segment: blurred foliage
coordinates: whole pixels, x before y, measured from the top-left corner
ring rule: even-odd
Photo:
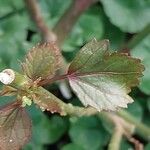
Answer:
[[[143,29],[150,21],[150,0],[125,0],[127,1],[119,0],[101,0],[101,2],[97,2],[94,6],[90,7],[79,19],[63,46],[63,54],[68,61],[71,61],[81,46],[89,40],[94,37],[100,40],[106,38],[110,40],[112,50],[120,49],[134,34],[132,33],[137,33]],[[44,150],[49,149],[72,150],[99,150],[106,149],[108,142],[110,139],[110,134],[108,131],[108,125],[100,119],[95,116],[78,118],[74,117],[60,117],[57,115],[51,115],[47,113],[44,114],[34,106],[29,108],[29,113],[33,121],[33,133],[31,142],[24,147],[24,150]],[[19,69],[18,65],[27,50],[40,40],[40,37],[35,26],[29,16],[24,4],[22,0],[0,0],[0,70],[7,68]],[[150,125],[150,121],[149,117],[150,113],[150,46],[150,35],[144,39],[131,51],[131,55],[142,59],[146,69],[140,86],[133,90],[131,94],[135,101],[133,104],[130,104],[127,110],[138,119]],[[54,27],[61,16],[69,6],[73,0],[64,1],[60,0],[39,0],[43,15],[44,18],[49,27]],[[133,145],[125,140],[123,140],[121,145],[121,150],[133,149]],[[0,97],[0,106],[12,100],[5,97]],[[145,142],[145,150],[150,149],[150,144]],[[53,89],[58,91],[57,86]]]

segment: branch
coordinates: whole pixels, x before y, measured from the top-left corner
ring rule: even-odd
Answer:
[[[75,106],[71,104],[72,103],[67,104],[63,102],[63,105],[61,102],[61,106],[62,110],[63,110],[61,115],[66,116],[64,115],[77,116],[79,117],[84,116],[89,116],[94,115],[98,113],[96,109],[92,107],[85,107]]]
[[[70,7],[61,18],[57,24],[54,29],[54,33],[55,32],[57,36],[58,34],[58,38],[57,40],[59,45],[61,45],[64,41],[72,29],[74,25],[83,12],[90,6],[95,2],[97,1],[93,0],[74,0],[71,6]]]
[[[45,42],[52,42],[56,41],[56,35],[49,29],[45,23],[43,18],[41,14],[41,12],[39,6],[37,2],[37,0],[24,0],[26,5],[31,17],[38,29],[41,34],[42,40]]]
[[[115,113],[111,112],[102,112],[97,116],[101,119],[107,123],[110,127],[110,128],[113,132],[113,134],[111,138],[110,143],[108,147],[108,150],[119,150],[121,141],[123,136],[126,136],[127,138],[131,137],[132,133],[133,134],[135,127],[136,126],[126,121]]]
[[[145,125],[139,121],[134,117],[125,111],[122,110],[115,113],[110,112],[100,112],[100,116],[101,115],[105,117],[102,117],[106,120],[108,119],[109,121],[114,123],[115,125],[122,124],[122,125],[124,128],[125,133],[123,134],[129,134],[133,133],[133,128],[131,125],[135,127],[136,129],[134,132],[135,132],[148,141],[150,140],[150,128],[149,128]],[[1,74],[4,76],[1,76],[3,80],[0,80],[5,84],[7,84],[16,89],[20,89],[25,90],[30,88],[31,86],[31,81],[23,75],[10,69],[5,69],[7,70],[3,70]],[[89,107],[81,107],[75,106],[71,104],[67,104],[57,98],[55,98],[58,105],[59,106],[61,115],[73,115],[77,116],[90,115],[97,114],[99,113],[95,108]],[[5,76],[8,77],[5,79],[12,79],[8,82],[4,82]],[[51,97],[51,95],[48,96]]]
[[[117,114],[124,119],[129,122],[135,125],[136,129],[135,132],[145,139],[145,140],[150,141],[150,128],[145,125],[139,121],[137,120],[136,119],[136,118],[127,112],[122,110],[123,111],[119,111]]]
[[[120,145],[123,134],[123,130],[121,126],[116,126],[115,128],[112,136],[108,147],[108,150],[119,150],[120,149]]]
[[[149,35],[150,31],[150,24],[148,24],[143,30],[132,37],[131,40],[129,40],[125,46],[123,47],[125,48],[122,48],[121,52],[128,52],[129,54],[129,51],[138,45],[145,37]]]
[[[149,35],[150,31],[150,24],[148,24],[143,30],[134,36],[133,37],[127,44],[127,47],[130,49],[132,49],[138,45],[145,37]]]

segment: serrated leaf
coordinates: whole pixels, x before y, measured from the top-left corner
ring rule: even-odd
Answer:
[[[49,78],[53,77],[56,71],[57,70],[58,70],[60,63],[60,58],[61,58],[59,49],[57,47],[54,43],[44,43],[46,44],[37,45],[37,46],[32,48],[27,55],[23,64],[22,62],[22,67],[24,72],[27,76],[33,80],[35,80],[41,77],[42,79]]]
[[[52,112],[50,113],[61,113],[61,106],[59,105],[58,98],[51,93],[49,92],[45,89],[41,87],[38,87],[40,88],[36,88],[38,89],[34,91],[33,99],[34,103],[38,105],[41,109],[42,111],[46,111],[45,110]]]
[[[109,18],[112,23],[118,27],[123,31],[133,33],[140,31],[150,23],[150,13],[149,9],[150,5],[150,1],[142,0],[144,1],[138,0],[101,0],[101,2],[104,8],[104,10],[106,14]]]
[[[138,78],[142,76],[142,72],[144,68],[139,59],[132,58],[124,54],[116,53],[117,52],[111,53],[108,52],[108,41],[106,40],[99,42],[93,40],[84,46],[80,51],[72,62],[69,67],[68,76],[69,81],[71,86],[81,101],[85,106],[89,105],[95,108],[99,111],[104,110],[111,110],[113,111],[120,107],[127,107],[127,104],[133,102],[132,98],[128,94],[131,90],[130,88],[134,86],[138,85],[139,81]]]
[[[20,106],[20,105],[15,102],[12,103],[7,105],[0,108],[0,149],[3,150],[17,150],[21,148],[29,140],[31,133],[31,121],[25,110],[21,107]]]

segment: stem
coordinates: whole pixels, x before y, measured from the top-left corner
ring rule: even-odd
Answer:
[[[65,13],[61,18],[57,24],[54,29],[54,33],[55,32],[57,36],[58,34],[58,38],[57,40],[59,45],[63,45],[62,44],[72,29],[74,25],[83,12],[96,1],[94,0],[74,0],[71,6]]]
[[[66,74],[62,75],[58,75],[50,79],[44,80],[38,83],[40,84],[37,85],[41,86],[54,83],[56,81],[62,80],[66,79],[68,75]]]
[[[119,150],[120,149],[120,145],[123,134],[123,130],[121,126],[116,126],[115,128],[112,136],[108,147],[108,150]]]
[[[126,120],[127,121],[135,125],[136,129],[136,131],[134,131],[146,140],[149,141],[150,139],[150,128],[145,125],[139,121],[138,120],[137,121],[135,117],[127,112],[122,110],[123,111],[119,111],[118,114],[120,116]]]
[[[37,0],[24,0],[25,3],[29,11],[31,17],[41,34],[42,40],[45,42],[52,42],[56,41],[56,35],[49,29],[45,23],[43,18],[41,14],[40,8],[37,2]]]
[[[69,103],[70,104],[63,103],[62,108],[61,106],[62,110],[63,110],[61,115],[68,115],[81,117],[82,116],[90,116],[98,113],[98,112],[95,108],[91,107],[83,107],[75,106]]]
[[[148,24],[142,31],[137,34],[127,43],[127,47],[130,49],[132,49],[138,45],[145,37],[149,35],[150,31],[150,24]]]
[[[129,53],[130,51],[131,50],[139,44],[145,37],[149,35],[150,31],[150,24],[148,24],[142,31],[132,37],[126,44],[123,48],[120,49],[122,49],[121,52],[125,52]]]

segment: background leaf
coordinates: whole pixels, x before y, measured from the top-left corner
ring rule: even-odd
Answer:
[[[150,22],[149,17],[150,19],[150,11],[149,9],[150,5],[150,1],[144,0],[143,1],[139,0],[118,0],[101,0],[102,4],[103,4],[104,10],[106,14],[110,19],[111,22],[118,27],[123,31],[125,32],[134,33],[142,30],[145,26],[149,24]]]
[[[85,150],[89,150],[91,147],[93,150],[97,150],[101,148],[106,144],[109,138],[108,134],[106,132],[102,126],[99,123],[98,119],[95,117],[82,117],[80,118],[72,118],[72,122],[71,120],[72,125],[70,129],[69,134],[71,138],[72,142],[73,142],[78,145]]]
[[[85,149],[81,147],[76,144],[72,143],[68,144],[64,146],[63,147],[61,150],[83,150]]]
[[[103,35],[103,30],[104,26],[102,21],[103,15],[102,10],[100,7],[96,6],[93,6],[87,10],[84,14],[80,16],[79,20],[74,26],[72,31],[64,43],[62,50],[66,52],[71,52],[77,49],[78,49],[78,47],[83,45],[85,43],[94,38],[100,39]],[[102,14],[100,15],[99,16],[100,11]]]
[[[42,150],[46,149],[44,147],[45,144],[54,144],[64,135],[68,128],[68,120],[67,118],[63,118],[59,116],[55,115],[54,114],[51,118],[44,114],[41,110],[37,108],[33,105],[33,106],[28,108],[28,111],[32,119],[32,125],[33,123],[32,132],[32,137],[30,141],[24,148],[24,150],[36,149],[37,147],[37,150]]]
[[[123,54],[115,53],[109,54],[108,49],[108,41],[97,42],[95,39],[84,46],[80,51],[72,62],[69,67],[68,76],[70,84],[73,89],[79,98],[85,106],[89,105],[95,108],[100,111],[104,109],[105,110],[115,110],[119,107],[127,107],[127,104],[133,102],[132,98],[126,94],[130,92],[130,87],[135,86],[139,84],[138,78],[142,75],[143,67],[140,63],[140,60],[132,58]]]

